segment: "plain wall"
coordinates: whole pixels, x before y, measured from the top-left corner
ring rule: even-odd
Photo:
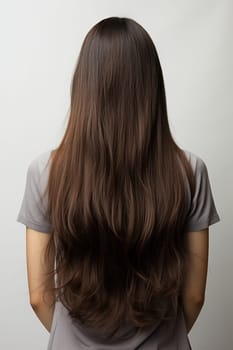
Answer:
[[[92,1],[56,0],[45,1],[14,0],[1,2],[0,23],[1,54],[0,75],[1,113],[0,144],[1,160],[0,205],[2,221],[0,265],[1,280],[0,317],[1,328],[0,349],[30,349],[39,350],[46,349],[49,334],[30,307],[27,282],[25,240],[25,227],[15,221],[23,195],[28,164],[37,155],[56,146],[63,135],[65,122],[69,107],[71,78],[82,42],[88,30],[101,19],[110,16],[124,16],[133,18],[141,24],[150,34],[158,51],[164,76],[170,125],[175,139],[180,146],[202,157],[207,166],[216,206],[222,222],[210,227],[209,269],[206,293],[206,301],[197,321],[189,334],[193,350],[231,350],[233,341],[232,333],[233,317],[232,252],[233,242],[232,225],[233,191],[232,187],[233,173],[233,126],[232,117],[233,67],[232,22],[233,4],[232,0],[158,1]]]

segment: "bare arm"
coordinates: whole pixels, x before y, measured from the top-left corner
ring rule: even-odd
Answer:
[[[39,319],[46,329],[50,332],[54,311],[54,305],[50,306],[42,300],[42,294],[44,290],[43,284],[44,280],[44,274],[47,270],[51,268],[53,264],[53,260],[52,258],[50,266],[46,266],[43,259],[45,247],[46,247],[49,238],[48,234],[39,232],[27,227],[26,230],[26,247],[27,269],[28,283],[30,299],[30,304]],[[49,296],[49,303],[52,303],[55,299],[53,294]]]
[[[206,280],[207,280],[209,240],[209,228],[207,228],[202,230],[194,232],[190,232],[186,233],[186,244],[188,252],[189,252],[188,259],[185,266],[185,271],[181,293],[181,297],[183,305],[183,308],[187,331],[188,332],[190,331],[200,312],[204,303],[205,297]]]

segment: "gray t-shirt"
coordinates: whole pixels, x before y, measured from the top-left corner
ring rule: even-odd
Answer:
[[[131,332],[132,336],[129,340],[120,340],[115,336],[111,343],[104,342],[93,329],[84,327],[78,322],[74,323],[68,314],[68,310],[63,305],[60,301],[56,301],[47,350],[73,350],[82,349],[97,350],[112,349],[131,350],[135,349],[150,350],[190,350],[191,348],[185,324],[183,311],[180,307],[176,320],[171,321],[150,327],[145,327],[140,335],[134,335],[134,327],[122,327],[117,334],[120,335]],[[51,232],[51,224],[48,217],[46,204],[47,198],[43,196],[49,173],[49,163],[50,150],[42,153],[31,161],[27,171],[26,182],[24,194],[20,209],[16,220],[33,229],[48,234]],[[202,159],[190,151],[184,150],[191,164],[195,175],[196,185],[195,193],[192,200],[189,191],[189,207],[187,207],[187,215],[185,221],[185,232],[196,231],[206,228],[220,220],[214,201],[207,169],[206,165]]]

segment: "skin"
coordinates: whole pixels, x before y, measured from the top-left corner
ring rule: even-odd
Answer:
[[[32,229],[26,226],[26,252],[27,270],[28,284],[30,300],[30,304],[33,310],[36,314],[39,319],[46,329],[50,332],[51,328],[54,310],[54,306],[49,306],[55,299],[54,294],[51,294],[46,297],[48,304],[43,301],[42,298],[44,274],[47,270],[52,268],[53,262],[54,259],[51,259],[51,266],[46,266],[43,261],[43,257],[44,251],[49,239],[49,235]]]
[[[183,308],[187,331],[189,333],[201,310],[203,306],[205,298],[205,293],[207,277],[208,265],[209,243],[209,227],[199,231],[189,232],[186,235],[186,246],[189,252],[188,259],[186,263],[186,269],[184,275],[184,280],[183,285],[181,290],[182,294]]]
[[[188,333],[191,329],[199,314],[204,303],[208,264],[209,229],[208,228],[194,232],[188,232],[186,235],[186,242],[188,251],[190,252],[188,260],[186,264],[186,270],[184,276],[184,282],[182,288],[182,294],[183,308],[187,332]],[[51,266],[46,266],[43,262],[43,254],[49,238],[49,235],[26,227],[26,243],[27,265],[28,287],[29,287],[30,303],[37,316],[46,329],[47,329],[50,333],[54,310],[54,305],[52,308],[42,300],[44,272],[51,268]],[[49,296],[51,301],[55,300],[54,294]]]

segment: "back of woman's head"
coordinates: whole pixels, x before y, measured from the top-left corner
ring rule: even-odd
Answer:
[[[188,182],[192,192],[194,183],[191,168],[182,149],[175,143],[169,128],[162,71],[155,47],[148,33],[136,22],[130,18],[110,17],[99,22],[88,32],[82,45],[72,81],[70,115],[64,136],[58,148],[52,151],[48,184],[48,208],[53,228],[47,250],[47,258],[54,252],[56,260],[56,268],[49,277],[50,281],[56,270],[57,278],[57,291],[59,299],[67,308],[71,317],[106,334],[126,323],[139,328],[154,324],[157,320],[168,319],[176,315],[185,257],[185,251],[183,227]]]

